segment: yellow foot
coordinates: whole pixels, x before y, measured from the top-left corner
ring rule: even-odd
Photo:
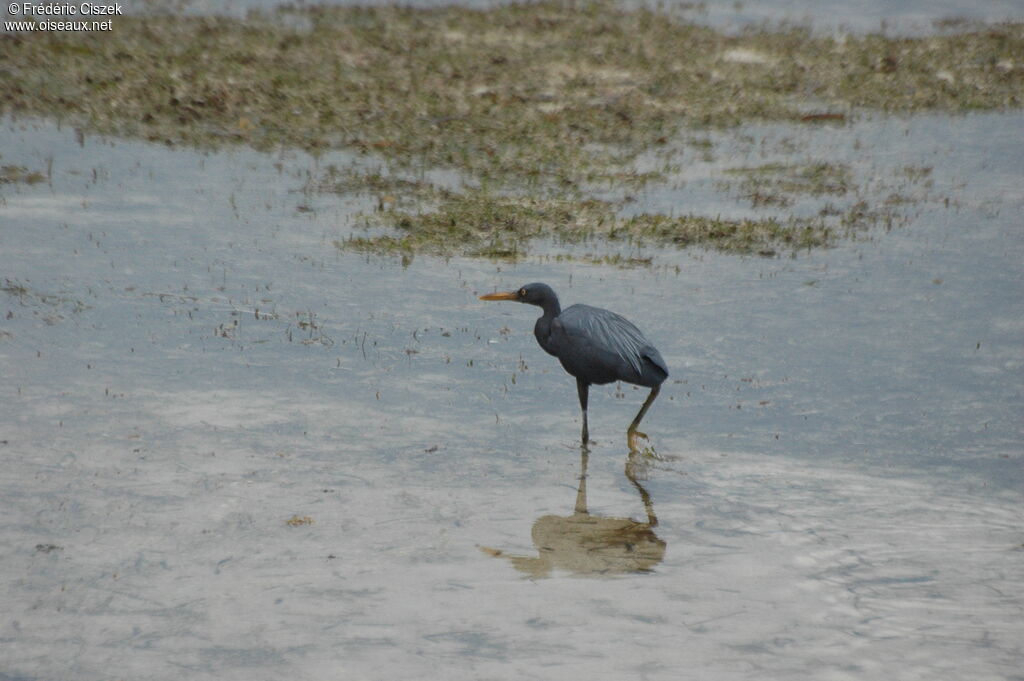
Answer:
[[[640,439],[641,440],[649,441],[647,434],[636,430],[629,430],[627,433],[627,442],[628,446],[631,451],[637,451],[641,449]]]

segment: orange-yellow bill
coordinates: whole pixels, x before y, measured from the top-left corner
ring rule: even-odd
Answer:
[[[518,296],[517,292],[501,292],[499,293],[494,293],[480,296],[480,300],[492,301],[501,300],[517,300]]]

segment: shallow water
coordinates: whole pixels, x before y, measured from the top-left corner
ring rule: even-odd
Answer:
[[[879,118],[840,128],[751,127],[718,148],[735,166],[772,161],[782,147],[850,163],[863,178],[888,178],[901,166],[933,167],[906,225],[821,251],[768,259],[626,246],[654,258],[653,267],[623,270],[549,258],[553,245],[520,264],[418,257],[406,264],[337,250],[366,201],[301,193],[310,172],[348,157],[199,152],[87,137],[42,122],[4,121],[0,161],[48,174],[45,183],[0,185],[0,402],[2,595],[0,678],[291,678],[1022,679],[1024,533],[1021,529],[1024,293],[1022,114],[962,117]],[[579,419],[573,382],[532,340],[533,308],[478,301],[476,295],[536,280],[552,283],[566,304],[585,301],[625,313],[658,345],[673,373],[643,425],[659,458],[629,456],[623,431],[644,396],[630,386],[594,388],[585,508],[580,501]],[[718,202],[739,213],[751,210],[714,187],[723,158],[703,164],[688,158],[677,189],[641,196],[646,205],[699,211]]]

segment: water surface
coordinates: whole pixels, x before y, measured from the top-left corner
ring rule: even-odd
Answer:
[[[238,151],[213,154],[82,136],[43,122],[3,121],[1,162],[40,171],[47,181],[0,185],[0,403],[2,594],[0,674],[14,679],[488,678],[1019,679],[1024,630],[1022,506],[1024,263],[1021,114],[962,117],[880,118],[840,128],[750,127],[720,147],[734,165],[767,162],[792,147],[850,163],[863,178],[887,177],[904,165],[933,168],[904,226],[796,257],[756,258],[638,247],[653,267],[626,270],[553,259],[555,244],[520,264],[419,257],[405,263],[337,250],[333,243],[353,232],[353,211],[372,207],[371,199],[305,195],[300,187],[326,163],[351,159]],[[629,457],[623,433],[645,393],[613,385],[592,389],[586,515],[580,518],[578,420],[574,383],[532,340],[533,308],[477,301],[478,294],[537,280],[552,284],[566,303],[587,302],[625,313],[658,345],[673,373],[644,423],[658,458]],[[717,201],[740,213],[751,208],[715,188],[719,165],[691,160],[676,192],[652,192],[641,201],[703,212]],[[634,569],[621,569],[630,542],[644,555]],[[604,564],[578,560],[596,547],[615,558]]]

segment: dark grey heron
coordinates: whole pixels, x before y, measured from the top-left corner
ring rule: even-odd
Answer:
[[[647,437],[636,429],[660,391],[660,386],[668,376],[668,368],[660,354],[634,324],[614,312],[578,303],[562,310],[557,295],[549,285],[531,282],[515,291],[481,296],[481,300],[510,300],[542,307],[543,315],[536,321],[534,332],[537,341],[546,352],[557,357],[565,370],[576,378],[582,417],[582,443],[589,443],[587,413],[589,386],[621,381],[651,388],[650,393],[627,430],[630,447],[634,446],[636,436]]]

